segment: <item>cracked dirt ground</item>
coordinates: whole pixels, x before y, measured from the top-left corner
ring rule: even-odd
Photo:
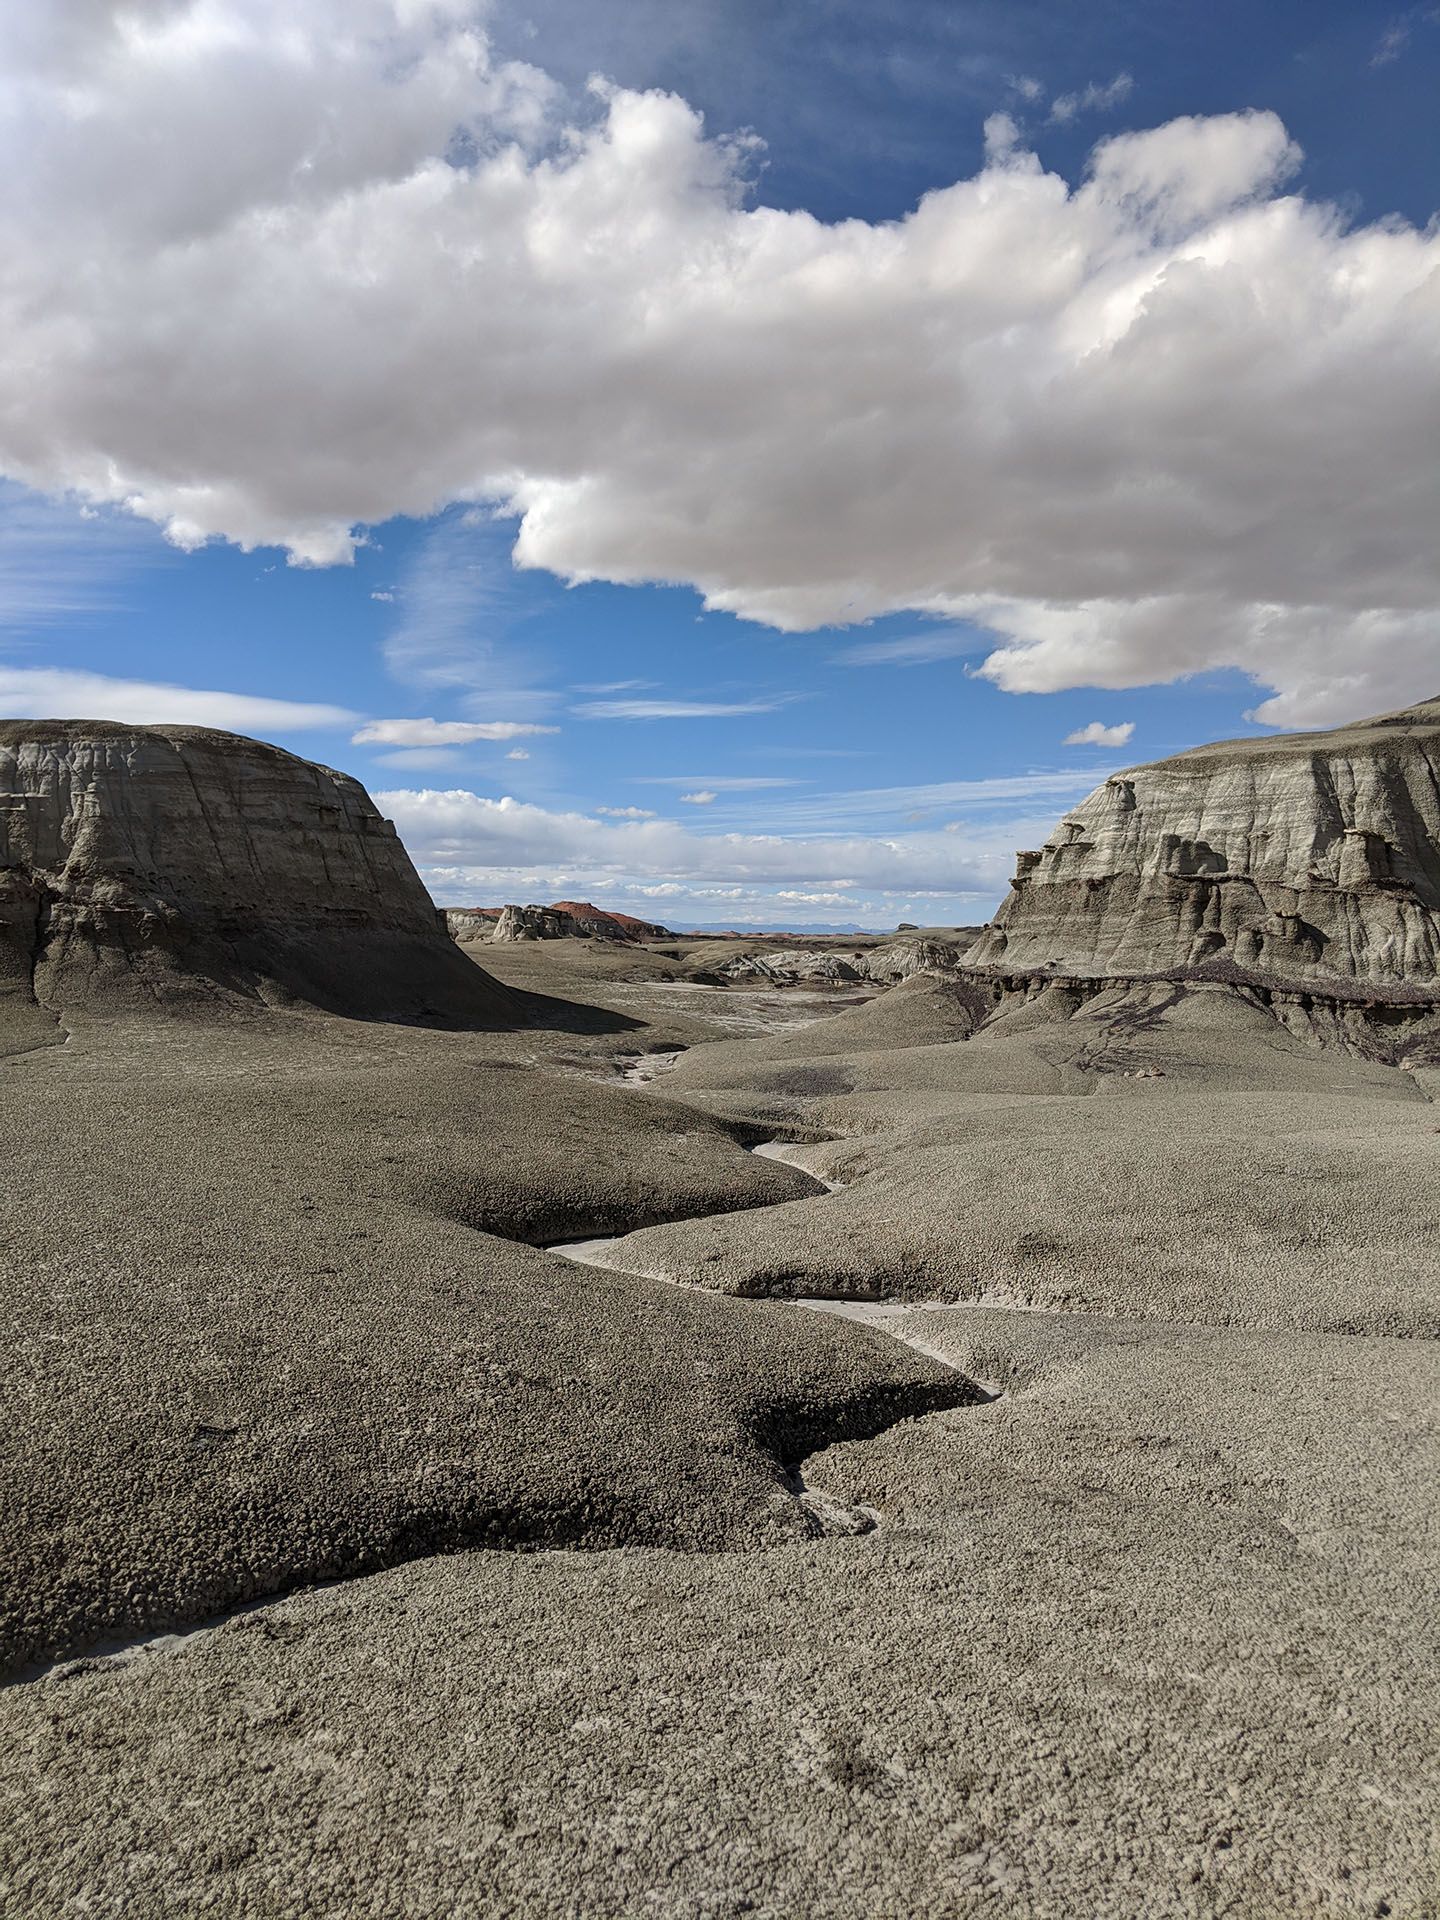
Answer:
[[[932,983],[917,982],[800,1031],[735,1041],[695,996],[621,996],[644,1030],[457,1035],[282,1015],[216,1029],[97,1027],[4,1066],[5,1256],[15,1326],[5,1424],[7,1646],[0,1907],[7,1915],[855,1916],[1427,1915],[1437,1911],[1437,1375],[1430,1325],[1440,1146],[1425,1080],[1309,1047],[1216,996],[1142,1023],[1046,1013],[962,1039],[967,1023]],[[762,1267],[792,1294],[899,1294],[940,1364],[878,1328],[738,1295]],[[560,1261],[537,1243],[606,1233],[647,1251],[656,1280]],[[808,1487],[881,1519],[867,1534],[818,1536],[791,1483],[801,1459]],[[512,986],[575,994],[564,952],[503,955]],[[637,1049],[689,1049],[644,1089],[620,1080]],[[1260,1156],[1290,1211],[1260,1204],[1243,1171]],[[767,1134],[810,1144],[781,1161],[744,1151]],[[123,1654],[83,1650],[220,1620]],[[671,1285],[698,1247],[712,1292]],[[1228,1263],[1206,1252],[1251,1223]]]

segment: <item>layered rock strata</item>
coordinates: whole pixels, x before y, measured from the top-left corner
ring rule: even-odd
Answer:
[[[358,1018],[428,1018],[479,1026],[510,1022],[513,998],[462,955],[446,934],[397,833],[354,779],[253,740],[209,729],[83,721],[0,721],[0,992],[16,1015],[127,1007],[148,1011],[299,1001]]]
[[[1102,978],[1197,978],[1404,1002],[1440,996],[1440,704],[1439,700],[1335,730],[1215,743],[1110,778],[1063,820],[1042,849],[1020,854],[1011,893],[967,958],[967,965],[999,973]]]
[[[567,914],[598,937],[610,939],[618,938],[640,940],[673,938],[671,930],[659,923],[651,923],[630,914],[600,909],[591,902],[564,900],[552,904],[553,910]]]
[[[673,937],[665,927],[621,913],[608,913],[587,902],[560,902],[550,906],[507,904],[492,920],[485,910],[458,910],[446,915],[452,934],[459,939],[489,938],[501,942],[593,938],[621,942]]]
[[[778,985],[809,984],[846,986],[871,981],[888,987],[922,974],[949,974],[959,969],[968,944],[963,937],[947,943],[928,939],[893,940],[877,948],[831,949],[783,948],[739,955],[718,968],[719,976],[728,981],[759,979]]]
[[[449,935],[461,944],[490,939],[500,916],[501,909],[466,908],[462,909],[441,909],[441,917]]]
[[[504,943],[591,937],[591,930],[583,926],[567,913],[543,906],[507,904],[502,910],[489,937],[495,942]]]

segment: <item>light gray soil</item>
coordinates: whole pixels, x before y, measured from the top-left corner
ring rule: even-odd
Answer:
[[[12,1345],[5,1425],[7,1655],[20,1678],[0,1695],[0,1913],[20,1918],[710,1916],[827,1920],[1434,1915],[1440,1899],[1436,1268],[1440,1138],[1425,1079],[1310,1048],[1232,996],[1078,1012],[1055,995],[980,1032],[955,990],[925,979],[795,1032],[729,1040],[701,996],[629,978],[623,1027],[613,980],[554,1024],[483,1037],[279,1015],[229,1028],[92,1026],[0,1067]],[[575,960],[528,948],[510,988],[574,995]],[[537,1242],[614,1238],[608,1270],[555,1257]],[[211,1620],[198,1631],[122,1657],[83,1651]],[[638,1055],[685,1049],[653,1085],[622,1084]],[[862,1318],[796,1306],[824,1292],[875,1297]]]

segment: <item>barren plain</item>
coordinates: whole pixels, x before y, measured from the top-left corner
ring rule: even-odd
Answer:
[[[1165,883],[1106,886],[1096,925],[1170,903],[1148,965],[1081,964],[1082,883],[1064,903],[1057,965],[1025,888],[981,939],[931,928],[925,965],[910,972],[905,935],[817,948],[865,964],[836,986],[753,940],[449,942],[362,793],[271,749],[171,728],[73,739],[76,722],[8,763],[31,825],[9,840],[3,1058],[5,1366],[0,1912],[17,1916],[495,1916],[1036,1917],[1432,1915],[1440,1911],[1440,1665],[1437,1661],[1440,1128],[1423,863],[1375,849],[1378,777],[1364,783],[1366,870],[1310,877],[1329,914],[1286,913],[1268,871],[1207,905],[1235,851],[1169,852]],[[285,815],[289,780],[318,796],[310,833],[385,849],[317,932],[314,870],[254,876],[254,809]],[[1348,981],[1298,969],[1295,923],[1345,931]],[[1429,708],[1378,737],[1410,779],[1439,726]],[[210,755],[209,850],[198,855],[181,770]],[[1353,937],[1374,887],[1400,947]],[[388,901],[376,974],[367,888]],[[32,822],[44,807],[65,816],[42,848]],[[432,1004],[386,1004],[421,975]]]

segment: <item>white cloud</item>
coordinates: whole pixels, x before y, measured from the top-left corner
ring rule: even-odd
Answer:
[[[1437,611],[1270,605],[1229,606],[1217,594],[1161,594],[1127,603],[1109,598],[1069,605],[977,600],[972,610],[1005,640],[977,671],[1010,692],[1045,692],[1085,685],[1114,689],[1131,687],[1155,677],[1151,664],[1163,661],[1172,676],[1264,660],[1264,680],[1282,690],[1246,716],[1274,726],[1326,726],[1423,697],[1435,686]]]
[[[683,888],[687,897],[701,888],[728,886],[771,894],[778,888],[861,888],[892,896],[976,894],[991,901],[1003,894],[1013,862],[1013,831],[974,831],[967,837],[915,832],[880,837],[697,831],[678,822],[652,819],[614,823],[578,813],[555,812],[508,797],[493,800],[466,790],[387,790],[374,796],[433,885],[485,891],[528,886],[552,898],[577,885],[607,899],[645,887]]]
[[[657,682],[641,679],[625,679],[616,681],[576,684],[572,690],[577,693],[598,694],[608,694],[651,689],[657,686]]]
[[[510,761],[524,761],[530,758],[529,750],[521,748],[514,748],[505,755],[506,759]]]
[[[20,486],[0,481],[0,629],[25,631],[41,625],[105,615],[124,603],[130,579],[142,567],[154,567],[161,558],[172,561],[177,557],[163,546],[154,530],[121,513],[44,499]]]
[[[389,590],[372,590],[370,594],[372,601],[387,603],[394,602],[396,596],[394,592]]]
[[[501,721],[477,722],[440,721],[433,718],[369,720],[352,735],[352,745],[380,744],[416,748],[454,746],[483,741],[508,741],[519,737],[558,733],[558,727],[525,722]]]
[[[947,626],[938,626],[930,630],[883,640],[850,644],[839,649],[831,657],[832,663],[852,667],[926,664],[984,650],[985,634],[977,635],[974,630]]]
[[[696,806],[708,806],[715,802],[717,795],[713,790],[699,790],[679,795],[680,803]]]
[[[761,776],[726,776],[689,774],[682,776],[635,776],[636,783],[669,786],[703,787],[714,792],[745,792],[769,790],[800,786],[808,783],[793,777]]]
[[[1107,725],[1098,721],[1087,724],[1065,736],[1063,745],[1090,745],[1116,748],[1125,746],[1134,733],[1136,723],[1128,722]]]
[[[490,515],[469,508],[445,513],[432,523],[407,557],[396,593],[396,617],[382,644],[387,668],[398,681],[418,691],[439,689],[481,711],[501,699],[514,709],[542,711],[559,697],[529,685],[532,668],[524,650],[507,645],[508,630],[519,598],[509,557],[510,532]]]
[[[665,699],[611,699],[587,701],[570,710],[578,716],[589,719],[607,719],[633,721],[687,718],[738,717],[775,712],[796,697],[787,695],[739,702],[698,701]]]
[[[605,806],[597,806],[594,810],[597,814],[605,817],[626,820],[654,819],[656,815],[654,811],[634,806],[617,807]]]
[[[1049,117],[1054,123],[1067,123],[1087,112],[1108,112],[1128,98],[1134,87],[1133,76],[1123,70],[1106,83],[1090,83],[1082,89],[1057,96],[1052,103]]]
[[[1376,44],[1369,63],[1372,68],[1380,68],[1397,60],[1409,47],[1415,25],[1440,25],[1440,6],[1421,4],[1412,7],[1392,20],[1384,30]]]
[[[103,719],[146,725],[179,724],[205,726],[251,734],[313,730],[352,725],[359,716],[343,707],[119,679],[90,672],[0,665],[0,711],[9,717]]]
[[[1412,26],[1408,16],[1399,16],[1385,28],[1375,46],[1370,62],[1372,69],[1393,63],[1406,48],[1411,38]]]
[[[965,781],[953,781],[768,798],[750,816],[773,830],[791,833],[854,831],[888,835],[901,830],[915,819],[944,811],[965,815],[966,831],[984,830],[984,823],[1001,823],[1011,845],[1026,845],[1025,835],[1034,826],[1047,833],[1057,812],[1121,768],[1092,764],[1088,767],[1037,771]]]
[[[833,223],[746,202],[746,144],[706,139],[697,115],[677,97],[600,88],[575,126],[560,127],[556,94],[533,68],[498,66],[458,0],[174,0],[141,11],[95,0],[85,7],[13,7],[0,17],[0,158],[9,187],[0,220],[0,469],[30,486],[128,505],[188,547],[210,536],[285,544],[300,562],[346,559],[355,527],[457,501],[490,502],[515,518],[515,560],[575,580],[690,582],[711,606],[792,631],[909,610],[988,623],[1000,637],[985,670],[1002,686],[1136,685],[1216,666],[1242,666],[1276,696],[1256,709],[1267,718],[1353,712],[1429,692],[1440,577],[1432,485],[1440,347],[1440,234],[1386,219],[1364,228],[1284,187],[1298,155],[1272,113],[1189,118],[1101,142],[1078,186],[1045,172],[1006,116],[994,116],[984,171],[930,194],[903,221]],[[441,651],[424,627],[395,656],[447,684],[476,685],[459,596]]]

